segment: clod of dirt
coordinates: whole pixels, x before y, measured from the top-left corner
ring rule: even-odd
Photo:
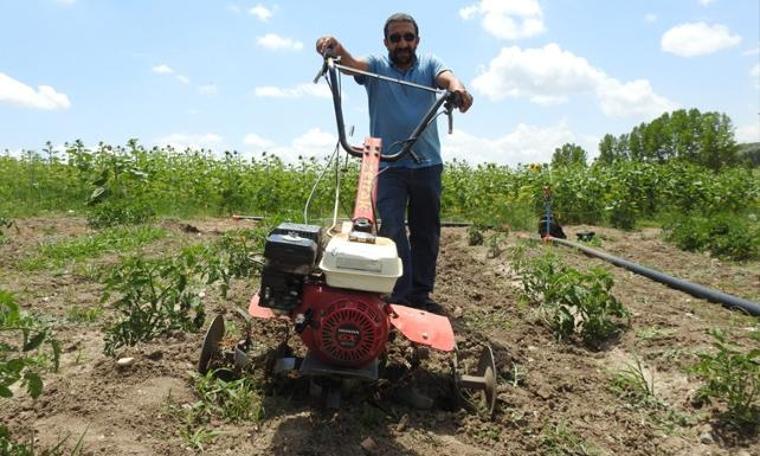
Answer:
[[[134,364],[136,358],[132,357],[126,357],[124,358],[120,358],[120,359],[116,361],[117,366],[121,368],[125,368],[130,366]]]
[[[409,419],[409,415],[408,414],[404,414],[399,421],[397,425],[396,430],[399,432],[403,432],[405,431],[408,424]]]
[[[374,453],[377,449],[377,445],[375,442],[371,437],[367,437],[366,439],[362,441],[361,446],[367,453]]]

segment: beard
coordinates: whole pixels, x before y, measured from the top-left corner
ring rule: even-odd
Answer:
[[[415,50],[411,48],[401,48],[388,52],[389,58],[394,64],[401,65],[405,65],[409,64],[414,61],[415,57],[416,57]]]

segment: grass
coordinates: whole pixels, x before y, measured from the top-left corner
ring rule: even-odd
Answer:
[[[541,434],[542,454],[546,455],[557,456],[575,455],[582,456],[593,456],[605,454],[592,443],[587,442],[573,430],[567,426],[564,422],[546,427]]]
[[[654,374],[647,375],[641,362],[636,356],[633,363],[629,363],[612,377],[610,384],[612,390],[621,397],[633,405],[651,405],[660,404],[655,394],[654,379]]]
[[[110,228],[73,239],[43,244],[31,255],[20,263],[23,270],[34,270],[60,268],[71,262],[79,262],[86,259],[96,258],[109,253],[120,253],[132,250],[167,236],[167,232],[165,229],[147,225]]]
[[[665,338],[675,334],[676,330],[672,328],[662,328],[655,326],[647,326],[638,328],[635,333],[637,338],[643,341],[650,341]]]
[[[95,307],[76,306],[70,307],[66,310],[66,320],[72,323],[94,323],[103,315],[103,307],[99,305]]]

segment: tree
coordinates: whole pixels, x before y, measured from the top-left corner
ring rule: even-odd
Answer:
[[[573,143],[566,143],[560,148],[556,148],[554,152],[551,164],[552,167],[556,167],[580,165],[585,167],[587,164],[587,153],[583,148]]]
[[[600,154],[597,163],[608,164],[620,160],[642,161],[662,163],[675,159],[691,162],[717,170],[724,166],[730,166],[739,163],[739,149],[734,139],[733,128],[730,118],[724,114],[713,112],[700,113],[696,108],[688,110],[678,110],[664,114],[648,123],[642,123],[632,129],[630,133],[621,135],[616,139],[610,135],[605,136],[599,146]]]

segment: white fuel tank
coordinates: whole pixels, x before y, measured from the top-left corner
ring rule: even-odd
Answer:
[[[324,250],[319,267],[325,274],[327,284],[332,287],[391,294],[397,280],[403,273],[402,263],[397,253],[396,245],[391,239],[383,237],[375,237],[375,243],[358,242],[350,240],[348,233],[338,233],[330,240]]]

